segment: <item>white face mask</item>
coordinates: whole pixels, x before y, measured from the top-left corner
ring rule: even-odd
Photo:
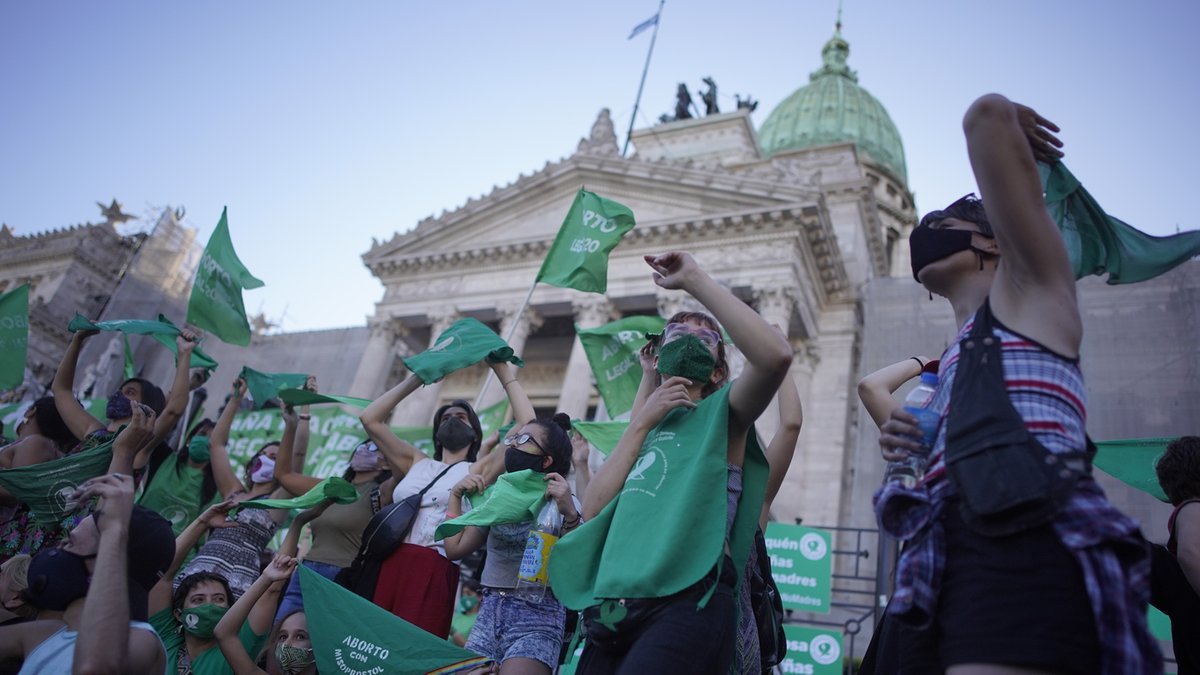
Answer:
[[[262,484],[274,482],[274,476],[275,460],[265,455],[261,455],[256,459],[251,472],[251,481],[256,484]]]

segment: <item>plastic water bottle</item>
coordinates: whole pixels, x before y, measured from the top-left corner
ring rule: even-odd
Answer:
[[[929,409],[938,385],[938,375],[931,373],[922,373],[919,384],[905,397],[904,410],[916,418],[922,435],[919,439],[921,446],[921,450],[908,450],[907,456],[901,459],[889,462],[885,475],[885,482],[898,482],[907,488],[914,487],[924,476],[927,463],[935,441],[940,417],[936,411]]]
[[[554,500],[548,499],[539,512],[536,520],[530,532],[519,569],[516,590],[518,595],[534,602],[540,602],[544,597],[549,584],[548,577],[548,564],[552,550],[561,535],[563,519]]]

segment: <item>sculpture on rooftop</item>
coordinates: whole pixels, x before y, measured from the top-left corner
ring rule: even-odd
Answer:
[[[740,95],[735,95],[737,103],[737,109],[746,109],[752,112],[756,110],[758,103],[758,101],[752,99],[752,97],[748,94],[744,100]]]
[[[107,206],[100,202],[96,202],[106,220],[106,224],[114,225],[135,219],[134,216],[127,214],[122,211],[122,205],[114,198],[111,204]]]
[[[701,93],[701,98],[705,106],[705,115],[719,114],[719,110],[717,98],[717,85],[710,75],[709,77],[704,77],[702,81],[707,85],[708,89]]]
[[[677,99],[675,111],[675,120],[691,119],[693,116],[690,111],[694,104],[690,93],[685,83],[679,83],[677,91]]]

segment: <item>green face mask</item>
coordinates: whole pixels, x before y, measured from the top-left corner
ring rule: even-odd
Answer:
[[[467,613],[474,609],[479,603],[479,597],[463,595],[460,599],[459,604],[461,614],[462,613]]]
[[[190,460],[197,463],[205,463],[209,461],[210,457],[210,441],[208,436],[204,435],[196,435],[189,441],[188,448],[188,455]]]
[[[290,675],[301,671],[314,662],[314,657],[312,649],[305,649],[280,643],[276,646],[275,655],[277,660],[282,671]]]
[[[715,370],[716,359],[699,338],[689,334],[685,335],[659,346],[657,370],[663,377],[680,376],[684,377],[695,383],[707,383]]]
[[[216,625],[228,610],[229,608],[209,603],[190,608],[182,611],[180,618],[183,627],[186,632],[198,638],[211,639]]]

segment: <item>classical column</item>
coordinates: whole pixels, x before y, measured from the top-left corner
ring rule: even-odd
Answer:
[[[422,387],[411,395],[397,407],[390,424],[397,426],[426,426],[430,424],[434,413],[438,406],[442,380]],[[444,306],[429,313],[431,329],[429,345],[431,347],[435,344],[437,337],[460,318],[457,307],[451,306]]]
[[[542,325],[544,319],[530,306],[526,306],[523,314],[518,314],[521,305],[514,303],[497,306],[497,313],[500,319],[499,333],[502,338],[506,338],[509,345],[519,357],[523,354],[528,337]],[[494,404],[506,396],[504,390],[498,381],[493,381],[489,386],[483,397],[477,404],[477,408],[482,409]],[[513,334],[509,338],[510,330]]]
[[[783,282],[773,284],[757,286],[752,290],[758,312],[769,324],[781,328],[786,337],[795,303],[794,291]],[[779,427],[779,408],[776,394],[756,423],[756,427],[764,444],[769,444]]]
[[[369,322],[370,336],[352,383],[349,394],[353,396],[373,399],[395,383],[386,381],[392,365],[396,344],[407,332],[403,325],[391,318],[374,317]]]
[[[659,314],[665,319],[669,319],[675,314],[681,311],[695,311],[708,313],[704,307],[689,294],[683,291],[660,289],[656,289],[656,302]]]
[[[594,378],[579,337],[576,334],[566,369],[557,410],[570,415],[572,419],[586,419],[587,410]],[[576,327],[585,329],[598,327],[612,320],[616,314],[615,309],[606,296],[590,295],[582,299],[572,301]]]

